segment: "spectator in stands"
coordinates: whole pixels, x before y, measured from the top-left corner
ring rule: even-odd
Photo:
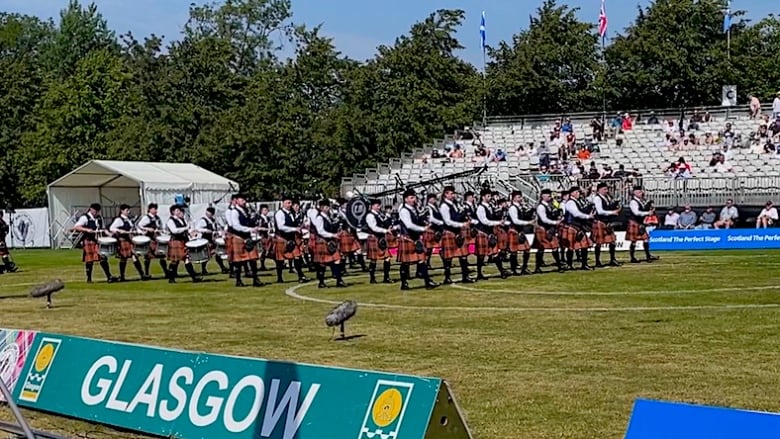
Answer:
[[[589,160],[591,158],[591,154],[590,152],[585,145],[583,145],[578,152],[576,156],[578,160],[585,161]]]
[[[604,136],[604,122],[600,117],[595,117],[591,120],[590,124],[593,134],[593,139],[598,141],[602,141]]]
[[[770,130],[772,137],[777,136],[780,132],[780,116],[778,116],[772,123],[769,127],[769,132]]]
[[[595,162],[591,162],[590,164],[590,168],[587,174],[586,178],[590,180],[596,180],[600,178],[601,174],[598,170]]]
[[[646,122],[647,125],[657,125],[659,124],[659,120],[654,111],[651,111],[651,112]]]
[[[506,153],[503,148],[497,148],[491,155],[491,162],[502,162],[506,161]]]
[[[606,164],[603,164],[602,167],[603,170],[601,174],[601,179],[610,179],[614,178],[613,175],[613,171],[610,165]]]
[[[629,113],[625,113],[622,119],[622,123],[621,127],[622,131],[629,131],[633,129],[634,120],[633,119],[630,115]]]
[[[694,110],[693,114],[690,119],[689,122],[688,127],[688,131],[698,131],[703,120],[702,116],[701,115],[698,111],[699,110]]]
[[[716,214],[714,211],[713,207],[709,206],[702,214],[699,219],[699,225],[695,228],[700,229],[712,229],[713,225],[716,220]]]
[[[531,153],[534,149],[534,143],[530,142],[528,146],[528,150],[527,151],[523,145],[521,145],[516,149],[515,154],[516,157],[521,159],[525,159],[530,158]]]
[[[705,123],[709,123],[713,120],[711,115],[709,111],[705,111],[704,115],[703,116],[703,122]]]
[[[670,208],[667,212],[664,219],[664,224],[660,228],[664,230],[669,229],[676,229],[679,221],[680,215],[674,208]]]
[[[778,211],[773,205],[772,201],[767,201],[765,208],[761,212],[758,217],[756,221],[756,228],[763,228],[772,227],[778,220]]]
[[[697,214],[692,209],[690,205],[686,204],[683,211],[679,216],[677,228],[683,230],[690,230],[695,228],[697,220]]]
[[[713,224],[715,229],[725,228],[729,229],[735,225],[739,217],[738,210],[734,204],[732,199],[728,199],[725,206],[721,209],[719,220]]]
[[[561,126],[560,131],[563,133],[573,133],[573,126],[570,118],[568,117],[567,116]]]
[[[621,165],[618,165],[618,170],[613,173],[611,177],[618,179],[624,179],[628,177],[629,175],[625,170],[625,168],[623,164],[619,164]]]
[[[772,118],[775,119],[780,119],[780,91],[778,91],[774,100],[773,99],[772,111],[773,115]]]
[[[705,145],[714,145],[715,143],[715,139],[711,132],[706,132],[705,135],[703,143]]]
[[[453,150],[450,152],[449,157],[453,159],[460,159],[464,157],[465,155],[464,151],[460,144],[456,143]]]
[[[750,119],[755,119],[759,116],[761,109],[761,104],[759,98],[755,94],[751,94],[749,98],[750,102],[749,107],[749,115]]]

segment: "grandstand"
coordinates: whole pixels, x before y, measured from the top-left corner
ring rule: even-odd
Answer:
[[[749,118],[746,111],[720,107],[705,108],[645,110],[630,113],[634,124],[627,130],[612,128],[608,119],[604,138],[600,141],[593,139],[592,119],[603,117],[600,113],[582,113],[569,115],[576,138],[576,150],[585,147],[592,151],[589,158],[580,160],[586,173],[568,176],[563,167],[576,161],[577,157],[560,157],[555,148],[546,148],[548,164],[538,149],[541,141],[547,141],[560,115],[499,118],[489,119],[487,124],[455,133],[353,177],[345,178],[342,183],[342,194],[352,191],[369,194],[393,192],[393,189],[483,167],[485,172],[465,178],[454,178],[451,182],[464,189],[487,183],[503,193],[520,188],[529,199],[536,199],[540,190],[546,187],[556,190],[577,183],[586,188],[594,182],[586,176],[592,164],[600,174],[606,164],[614,171],[622,164],[631,175],[623,178],[604,178],[627,203],[631,186],[636,182],[641,182],[657,206],[672,207],[690,204],[695,207],[720,206],[730,197],[741,206],[761,206],[768,200],[780,201],[780,155],[773,151],[765,152],[750,139],[763,121]],[[691,169],[690,174],[674,177],[665,172],[672,162],[676,162],[683,156]],[[690,119],[695,111],[712,115],[710,120],[690,129]],[[713,144],[685,145],[683,139],[692,136],[703,141],[708,132],[713,136]],[[711,167],[713,152],[724,152],[728,160]],[[452,158],[450,153],[456,144],[464,150],[462,157]],[[670,120],[675,127],[681,124],[684,134],[666,127]],[[484,147],[486,156],[476,157],[480,142]],[[550,169],[561,168],[563,172],[542,172],[544,164]],[[677,149],[666,136],[671,131],[671,138],[679,138]],[[500,149],[506,155],[502,160],[496,160],[495,154]],[[723,135],[726,125],[730,123],[732,135]],[[660,123],[646,123],[653,114]],[[532,142],[536,151],[527,151]]]

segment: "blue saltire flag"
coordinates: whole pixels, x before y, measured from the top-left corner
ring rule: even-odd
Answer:
[[[480,26],[481,46],[483,51],[485,50],[486,46],[486,36],[485,11],[482,11],[481,23]]]
[[[731,5],[731,1],[729,1],[728,4],[724,17],[723,30],[724,33],[728,33],[731,27],[732,21]]]

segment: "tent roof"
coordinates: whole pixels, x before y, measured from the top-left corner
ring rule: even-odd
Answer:
[[[74,170],[50,184],[49,187],[138,187],[142,185],[147,189],[196,190],[225,190],[239,187],[235,182],[191,163],[174,163],[92,160]]]

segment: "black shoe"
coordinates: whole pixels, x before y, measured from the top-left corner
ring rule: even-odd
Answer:
[[[169,284],[173,284],[176,283],[175,278],[173,277],[169,277],[168,282]]]
[[[148,281],[152,279],[152,277],[148,275],[144,275],[140,278],[144,281]]]
[[[448,277],[444,279],[442,283],[444,285],[450,285],[454,283],[451,278]]]
[[[440,286],[441,285],[437,283],[432,281],[428,283],[427,283],[425,287],[426,289],[431,290],[429,289],[434,289]]]
[[[541,274],[545,273],[540,269],[542,268],[536,268],[533,272],[533,274]]]
[[[338,280],[336,284],[336,287],[339,288],[346,288],[347,286],[347,284],[342,280]]]
[[[198,283],[203,282],[203,278],[199,276],[195,276],[197,277],[193,277],[192,280],[193,283]]]
[[[613,260],[609,262],[608,266],[617,267],[619,267],[623,265],[623,264],[615,260]]]
[[[310,282],[310,279],[309,279],[304,276],[299,278],[298,283],[302,284]]]
[[[488,277],[487,277],[482,274],[478,274],[477,278],[476,279],[477,281],[482,280],[488,280]]]
[[[389,278],[384,278],[382,282],[384,284],[392,284],[396,281]]]
[[[645,260],[648,262],[651,262],[659,260],[660,258],[656,256],[651,256]]]
[[[506,279],[511,276],[510,272],[506,271],[502,271],[501,276],[502,279]]]
[[[107,279],[107,283],[115,283],[119,281],[119,278],[113,276]]]
[[[461,279],[461,284],[471,284],[475,283],[474,279],[473,279],[469,277],[465,277]]]
[[[323,288],[327,288],[327,286],[324,281],[320,281],[318,284],[318,288],[322,289]]]
[[[410,290],[412,289],[410,287],[407,282],[403,282],[400,289],[403,291]]]
[[[580,270],[585,271],[595,270],[594,269],[593,267],[586,264],[585,264],[580,267]]]
[[[635,264],[637,264],[641,262],[642,261],[640,261],[635,258],[631,258],[630,263]]]
[[[415,274],[415,278],[419,279],[423,279],[425,277],[419,272],[418,272]]]
[[[245,287],[245,285],[241,280],[237,280],[235,284],[235,287]]]
[[[598,262],[595,267],[598,268],[604,268],[608,266],[607,264],[604,264],[600,262]]]
[[[253,287],[263,287],[267,285],[267,284],[256,279],[253,282]]]
[[[370,280],[370,284],[376,284],[378,283],[376,279],[373,276]]]
[[[204,276],[210,275],[209,274],[209,272],[205,269],[204,269],[201,271],[201,275]]]
[[[127,282],[127,279],[124,277],[120,277],[119,280],[120,284],[121,283]]]
[[[522,274],[520,275],[531,275],[532,273],[527,269],[522,269],[520,273]]]

